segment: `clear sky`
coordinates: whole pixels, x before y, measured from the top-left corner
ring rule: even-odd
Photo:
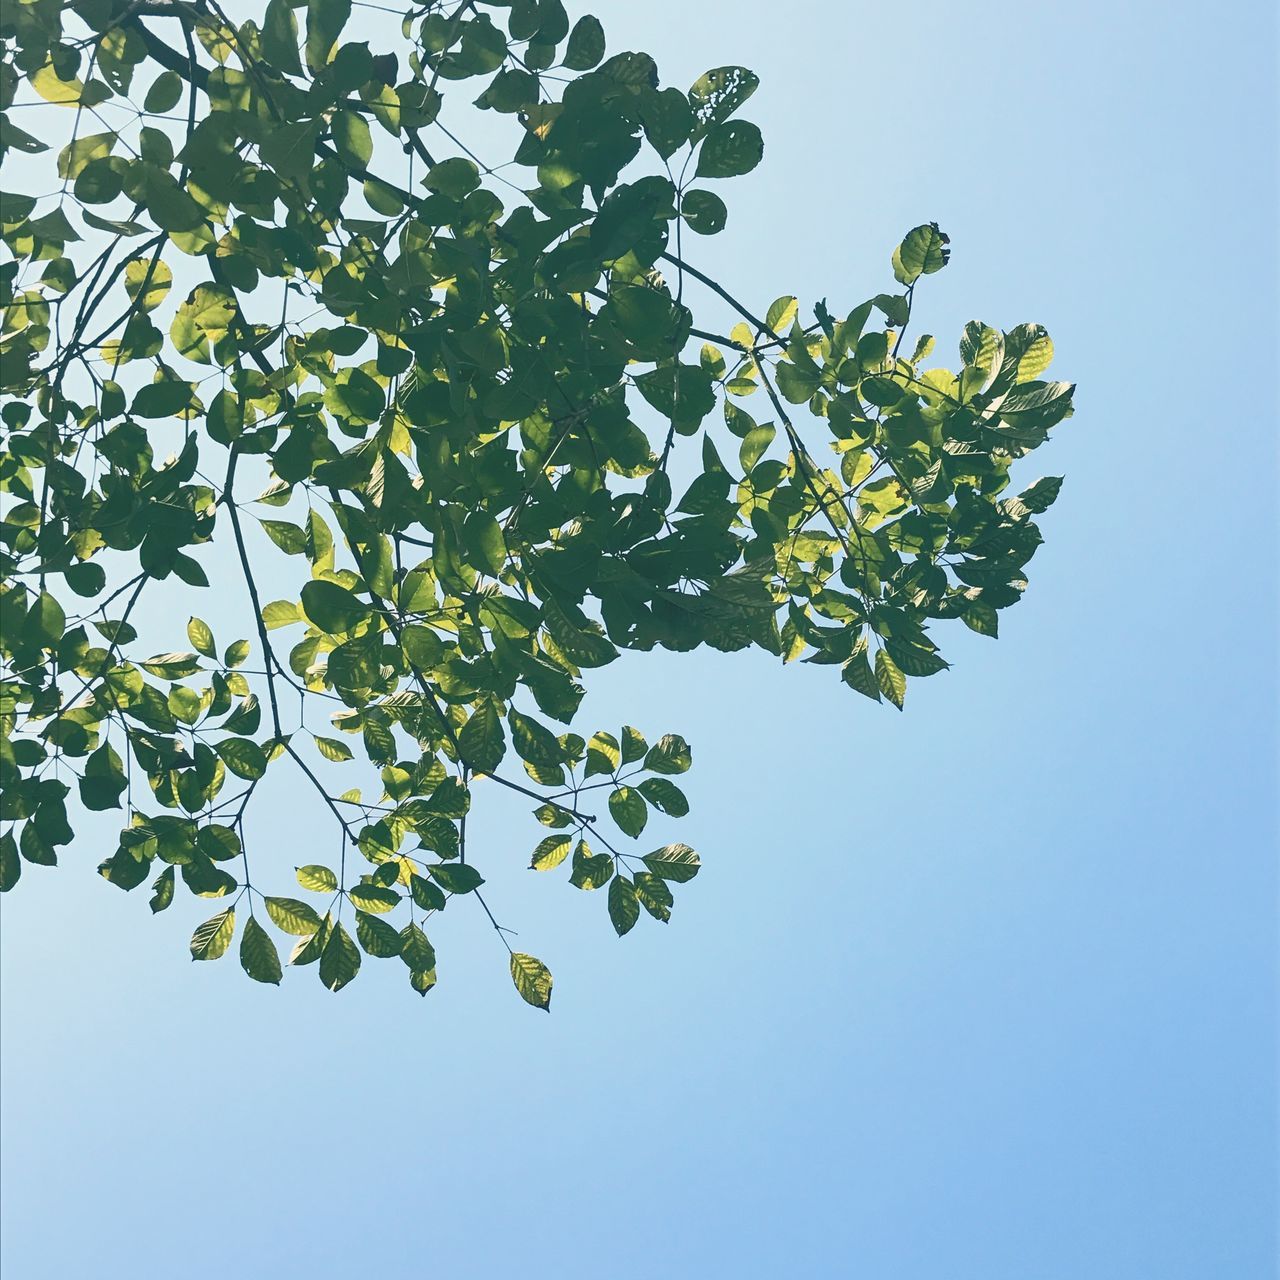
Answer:
[[[1077,412],[1029,467],[1068,476],[1022,605],[1002,616],[1002,640],[947,634],[951,673],[912,684],[904,716],[841,689],[828,668],[784,669],[755,657],[631,655],[598,675],[582,723],[680,730],[694,743],[693,814],[681,827],[706,864],[665,929],[646,921],[619,942],[599,901],[522,870],[538,831],[519,809],[481,806],[471,837],[500,913],[557,974],[550,1018],[518,1002],[494,934],[460,910],[440,920],[446,980],[424,1001],[376,965],[336,998],[303,972],[278,989],[251,985],[233,964],[189,965],[185,940],[204,903],[151,920],[142,891],[124,896],[92,873],[105,849],[88,839],[53,873],[32,867],[3,906],[3,1270],[6,1280],[335,1276],[553,1278],[854,1276],[871,1280],[1258,1280],[1274,1275],[1276,1236],[1276,22],[1273,4],[988,4],[608,2],[597,5],[613,49],[647,48],[677,85],[725,62],[752,66],[764,83],[745,113],[765,129],[764,165],[728,185],[729,230],[698,247],[700,264],[761,305],[783,292],[850,305],[889,285],[888,254],[908,227],[933,218],[952,236],[953,265],[918,289],[917,313],[950,351],[965,320],[1045,322],[1057,343],[1056,375],[1078,381]],[[287,797],[256,828],[289,864],[328,849],[325,820]]]

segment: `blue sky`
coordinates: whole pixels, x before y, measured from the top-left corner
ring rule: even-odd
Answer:
[[[32,868],[2,908],[3,1270],[17,1280],[187,1276],[694,1277],[854,1276],[890,1280],[1260,1280],[1274,1274],[1276,1190],[1276,20],[1272,5],[1030,5],[681,3],[599,4],[612,49],[648,48],[674,84],[725,62],[754,67],[764,83],[745,113],[765,130],[765,164],[728,186],[729,230],[698,245],[698,263],[761,306],[782,292],[849,306],[889,284],[888,253],[911,225],[936,219],[952,237],[952,266],[917,290],[917,314],[949,354],[965,320],[1045,322],[1057,345],[1056,375],[1078,381],[1077,412],[1025,474],[1066,473],[1025,602],[1002,617],[1002,640],[948,634],[949,674],[912,684],[905,716],[857,699],[821,668],[781,669],[759,657],[633,655],[598,674],[582,723],[683,731],[696,751],[683,836],[703,853],[704,873],[680,894],[672,923],[614,939],[601,902],[522,871],[538,832],[518,807],[480,805],[470,844],[492,869],[490,900],[557,974],[552,1017],[518,1003],[493,932],[460,911],[440,919],[448,977],[424,1002],[375,967],[335,998],[306,974],[260,989],[231,966],[186,964],[187,919],[158,918],[92,874],[103,849],[87,839],[56,873]],[[258,819],[259,842],[289,864],[328,847],[325,820],[287,795]]]

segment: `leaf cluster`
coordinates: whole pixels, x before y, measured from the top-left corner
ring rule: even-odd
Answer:
[[[609,51],[598,19],[571,20],[559,0],[419,4],[407,10],[397,48],[371,49],[347,0],[270,0],[255,20],[233,23],[214,0],[36,0],[7,6],[0,24],[0,155],[43,167],[46,180],[3,196],[0,521],[0,889],[13,889],[26,863],[51,864],[75,836],[67,801],[125,815],[101,876],[125,891],[149,882],[153,912],[170,908],[179,888],[220,908],[192,934],[192,958],[215,961],[233,946],[251,979],[279,983],[283,968],[272,929],[335,992],[357,976],[363,956],[400,959],[420,994],[437,982],[429,919],[456,898],[475,899],[503,942],[520,996],[548,1008],[552,976],[539,959],[513,951],[482,894],[484,861],[465,842],[472,796],[488,782],[531,801],[546,834],[530,855],[536,872],[567,866],[573,887],[601,890],[620,936],[645,913],[664,922],[699,857],[679,841],[636,855],[625,844],[690,807],[678,783],[692,756],[679,735],[572,731],[588,674],[627,650],[762,649],[782,660],[831,665],[854,692],[902,707],[908,682],[946,670],[931,628],[952,618],[987,636],[1022,594],[1057,478],[1012,492],[1010,469],[1072,411],[1072,386],[1044,379],[1053,344],[1039,325],[965,327],[954,369],[930,366],[931,336],[905,343],[919,281],[947,264],[949,241],[934,223],[912,228],[891,257],[894,290],[839,309],[782,296],[757,314],[687,260],[685,241],[724,230],[723,182],[752,172],[765,154],[760,129],[742,115],[758,80],[742,66],[711,69],[686,90],[662,84],[649,54]],[[279,769],[298,769],[335,822],[333,855],[295,871],[300,898],[271,893],[246,838],[246,815]],[[136,603],[175,582],[248,602],[251,634],[229,639],[203,619],[146,645],[131,620]],[[483,163],[458,135],[468,110],[506,118],[513,146],[499,164]],[[270,549],[296,588],[263,600],[261,558]],[[374,792],[330,785],[331,765],[376,778]],[[210,573],[215,542],[238,574]]]

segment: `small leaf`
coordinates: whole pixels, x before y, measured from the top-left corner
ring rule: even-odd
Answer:
[[[178,103],[182,96],[183,82],[175,71],[165,71],[154,81],[148,90],[143,102],[144,110],[149,113],[160,114],[167,112]]]
[[[173,900],[175,884],[175,867],[171,865],[165,868],[155,880],[152,885],[153,893],[149,903],[152,912],[157,913],[167,908]]]
[[[884,648],[877,650],[875,661],[875,671],[877,683],[883,694],[901,710],[904,702],[906,686],[906,678]]]
[[[328,868],[319,864],[310,864],[296,868],[296,878],[302,888],[318,892],[329,892],[336,891],[338,887],[338,880],[335,874]]]
[[[276,926],[285,932],[299,936],[312,936],[322,927],[320,917],[309,905],[296,899],[280,897],[265,897],[263,901],[269,917]]]
[[[266,756],[256,742],[243,738],[229,738],[215,744],[214,749],[230,771],[242,778],[252,781],[259,779],[265,774],[267,763]]]
[[[513,982],[522,998],[531,1005],[549,1011],[553,981],[551,973],[541,961],[532,956],[523,953],[513,952],[510,958],[510,970]]]
[[[428,866],[427,870],[434,880],[446,891],[453,894],[464,894],[477,888],[485,882],[476,869],[472,865],[460,863],[452,864],[447,863]]]
[[[228,908],[198,926],[191,938],[190,951],[194,960],[214,960],[220,958],[226,951],[234,934],[235,922],[235,908]]]
[[[685,223],[695,232],[702,235],[713,235],[724,229],[727,222],[728,211],[724,201],[713,192],[701,189],[692,189],[685,192],[681,201],[680,211]]]
[[[301,605],[307,619],[324,632],[331,635],[349,633],[370,616],[370,609],[350,591],[335,583],[322,580],[313,580],[304,585],[301,592]]]
[[[936,222],[919,226],[910,231],[893,254],[892,263],[895,277],[900,283],[910,285],[922,274],[930,274],[942,269],[950,258],[949,237],[940,231]]]
[[[498,576],[505,566],[507,553],[501,527],[492,515],[482,510],[475,510],[468,515],[463,526],[463,542],[473,558],[474,564],[492,576]]]
[[[652,772],[670,775],[682,773],[688,770],[692,765],[691,751],[688,744],[680,735],[670,734],[664,736],[646,754],[644,764],[646,769]]]
[[[400,931],[400,944],[399,955],[412,971],[417,972],[434,971],[436,963],[435,950],[426,935],[419,926],[411,922]]]
[[[289,959],[290,965],[304,965],[312,963],[319,959],[328,940],[331,927],[331,918],[327,913],[319,930],[309,938],[300,939],[295,945]]]
[[[665,880],[677,883],[684,883],[693,879],[700,869],[700,858],[693,849],[683,843],[675,843],[656,850],[642,859],[651,872]]]
[[[277,985],[281,982],[282,970],[278,952],[270,936],[254,918],[250,915],[241,938],[239,955],[242,968],[253,980],[263,983]]]
[[[570,835],[554,835],[543,839],[536,847],[532,855],[531,868],[538,871],[550,870],[561,864],[567,856],[572,845],[572,841]]]
[[[733,120],[712,126],[704,137],[699,151],[696,172],[696,176],[720,179],[743,175],[752,171],[762,159],[764,147],[761,132],[755,124],[741,120]]]
[[[591,15],[585,15],[577,21],[570,33],[563,56],[563,65],[570,70],[581,71],[589,70],[602,60],[606,47],[605,34],[599,19]]]
[[[261,610],[263,622],[269,630],[295,623],[302,620],[302,616],[297,605],[289,601],[280,600],[269,602]]]
[[[643,795],[636,789],[625,785],[614,790],[609,797],[608,804],[611,816],[620,829],[629,836],[636,838],[641,834],[648,821],[648,810]]]
[[[612,734],[602,730],[594,733],[587,745],[585,776],[589,777],[600,774],[612,774],[620,765],[622,756],[619,744]]]
[[[505,738],[502,721],[493,702],[487,698],[475,710],[457,736],[458,749],[464,761],[478,772],[490,773],[500,763],[505,753]]]
[[[401,935],[392,925],[367,912],[357,910],[356,934],[361,946],[367,954],[375,957],[388,958],[400,955]]]
[[[22,869],[18,846],[11,832],[6,832],[0,839],[0,892],[9,892],[17,883],[21,875]]]
[[[410,892],[414,902],[424,911],[436,911],[443,910],[447,901],[444,893],[427,879],[416,874],[410,874]]]
[[[330,932],[320,955],[319,974],[322,984],[335,993],[349,983],[358,973],[361,962],[359,951],[341,923],[337,923]]]
[[[663,922],[668,922],[674,900],[670,890],[661,877],[648,872],[637,872],[634,877],[635,892],[639,901],[650,915]]]
[[[193,616],[189,620],[187,627],[188,638],[195,649],[202,654],[207,657],[216,659],[216,647],[213,634],[208,625],[200,619]]]
[[[621,936],[629,932],[639,918],[640,906],[633,882],[625,876],[616,875],[610,883],[608,898],[608,908],[610,919],[618,935]]]
[[[393,910],[401,901],[400,895],[393,890],[376,884],[361,883],[348,890],[348,895],[356,906],[367,912],[382,914]]]

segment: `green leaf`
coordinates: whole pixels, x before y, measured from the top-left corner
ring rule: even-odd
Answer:
[[[842,680],[853,689],[876,702],[881,701],[881,691],[868,659],[864,643],[848,660],[842,667]]]
[[[919,226],[910,231],[893,254],[892,264],[895,277],[902,284],[911,285],[921,274],[930,274],[942,269],[950,258],[949,237],[940,231],[936,222]]]
[[[410,878],[410,887],[411,895],[415,904],[425,911],[436,911],[444,909],[447,900],[441,890],[428,880],[416,874],[412,874]]]
[[[423,180],[425,186],[430,190],[459,201],[463,199],[479,185],[479,172],[475,164],[469,159],[459,156],[442,161],[431,169]]]
[[[319,958],[319,974],[322,985],[336,993],[356,977],[361,963],[359,951],[341,923],[337,923],[330,930]]]
[[[314,742],[317,749],[324,758],[337,762],[351,760],[354,755],[347,744],[339,740],[320,736],[314,736]]]
[[[375,421],[382,413],[385,407],[385,393],[381,385],[368,374],[359,369],[347,369],[340,370],[334,382],[325,390],[325,405],[337,416],[355,425],[364,425]]]
[[[11,833],[5,833],[0,839],[0,892],[9,892],[17,883],[21,875],[22,869],[17,843]]]
[[[321,926],[320,916],[308,905],[296,899],[284,897],[264,897],[263,903],[270,919],[282,931],[299,936],[310,936],[316,933]]]
[[[679,883],[684,883],[693,879],[700,869],[700,858],[688,845],[677,843],[665,846],[643,857],[643,861],[652,873],[664,880]]]
[[[770,329],[783,333],[789,330],[796,319],[798,308],[798,303],[796,297],[789,295],[785,295],[776,299],[769,307],[766,313],[766,326]]]
[[[711,126],[703,139],[698,155],[696,176],[720,179],[743,175],[752,171],[760,162],[763,156],[763,140],[759,127],[747,121],[736,120]]]
[[[704,73],[690,88],[688,97],[697,122],[694,134],[695,139],[699,138],[711,127],[729,118],[755,91],[759,83],[758,77],[749,69],[739,66],[723,66]]]
[[[691,434],[715,406],[716,399],[710,374],[702,367],[682,364],[665,366],[634,377],[635,385],[646,401],[665,417],[675,423],[682,434]]]
[[[290,965],[306,965],[319,960],[328,941],[332,924],[331,918],[327,913],[319,930],[309,938],[300,939],[295,945],[289,959]]]
[[[553,766],[561,763],[566,757],[555,735],[547,728],[532,718],[525,716],[512,707],[506,716],[511,730],[513,746],[521,759],[536,765],[546,765]]]
[[[553,981],[551,973],[541,961],[532,956],[523,953],[513,952],[510,957],[510,970],[513,982],[521,997],[529,1004],[549,1011]]]
[[[325,67],[332,50],[351,15],[351,0],[307,0],[306,66],[314,73]]]
[[[643,796],[638,789],[625,785],[614,790],[609,797],[608,804],[611,817],[622,831],[633,838],[638,838],[647,824],[648,810]]]
[[[681,215],[691,230],[702,235],[713,235],[723,230],[727,223],[728,212],[724,201],[717,195],[710,191],[695,188],[685,192],[681,201]]]
[[[401,933],[388,923],[367,912],[357,910],[356,932],[360,945],[366,953],[374,957],[387,958],[399,956],[401,948]]]
[[[260,525],[276,546],[288,555],[303,554],[306,544],[306,535],[300,527],[286,521],[262,520]]]
[[[647,753],[644,760],[644,766],[648,771],[667,775],[679,774],[688,770],[692,765],[691,748],[682,736],[674,734],[666,734]]]
[[[648,749],[648,745],[642,734],[632,726],[623,726],[620,740],[621,760],[623,765],[634,763],[643,759]]]
[[[363,117],[354,111],[344,109],[335,112],[330,126],[332,135],[339,152],[351,166],[365,168],[372,159],[373,149],[371,134],[368,124]]]
[[[920,647],[887,641],[885,645],[885,650],[898,669],[906,675],[920,677],[931,675],[947,669],[949,665],[934,651]]]
[[[310,864],[296,868],[296,877],[301,887],[308,890],[319,892],[332,892],[338,890],[338,877],[328,868],[319,864]]]
[[[586,71],[597,65],[603,57],[606,47],[605,34],[599,19],[591,15],[585,15],[577,21],[569,35],[562,61],[564,66],[571,70]]]
[[[574,852],[570,883],[583,891],[594,891],[608,882],[615,872],[614,858],[606,853],[593,855],[586,841],[580,840]]]
[[[266,773],[267,758],[257,743],[245,738],[227,738],[216,744],[214,749],[230,771],[240,777],[254,782]]]
[[[1044,477],[1020,493],[1017,500],[1029,511],[1037,514],[1045,512],[1056,501],[1063,483],[1064,477]]]
[[[215,960],[224,955],[233,937],[235,926],[235,908],[227,908],[197,927],[191,938],[190,949],[193,960]]]
[[[241,965],[250,978],[261,983],[278,985],[282,978],[282,968],[276,947],[270,936],[251,915],[241,936],[239,957]]]
[[[901,710],[903,705],[906,687],[906,678],[885,649],[881,648],[875,654],[875,673],[878,686],[884,695]]]
[[[208,625],[200,619],[193,616],[189,620],[187,626],[187,635],[194,648],[205,656],[216,660],[217,653],[213,634]]]
[[[630,931],[639,918],[640,906],[633,882],[626,877],[619,874],[614,877],[609,886],[608,901],[608,910],[611,922],[620,937]]]
[[[504,756],[506,745],[502,721],[493,703],[487,700],[478,706],[457,735],[458,749],[464,761],[477,772],[490,773],[498,766]]]
[[[669,921],[674,896],[662,878],[649,872],[637,872],[634,877],[634,885],[637,898],[651,916],[663,922]]]
[[[998,636],[999,619],[997,611],[989,605],[980,600],[975,600],[970,603],[961,616],[966,625],[976,632],[994,638]]]
[[[149,903],[150,908],[153,913],[157,913],[166,909],[173,900],[175,884],[175,867],[171,865],[165,868],[156,878],[152,885],[153,893]]]
[[[688,801],[683,792],[676,785],[665,778],[649,778],[639,784],[638,790],[649,803],[662,812],[673,817],[684,817],[689,811]]]
[[[436,964],[436,953],[425,933],[412,921],[399,932],[399,956],[414,973],[434,971]]]
[[[393,910],[401,901],[400,895],[393,890],[380,885],[363,883],[351,888],[348,892],[351,901],[358,907],[367,912],[382,914]]]
[[[61,605],[53,595],[46,591],[42,591],[37,598],[34,606],[27,615],[24,628],[25,638],[36,646],[46,648],[54,646],[61,640],[65,630],[66,618],[65,613]]]
[[[609,775],[619,768],[622,758],[621,750],[618,742],[611,733],[602,730],[594,733],[587,746],[585,776],[589,777],[600,774]]]
[[[262,607],[261,613],[264,623],[269,630],[288,625],[302,620],[302,616],[297,605],[290,601],[281,600],[270,602]]]
[[[322,580],[312,580],[304,585],[301,592],[301,606],[308,620],[326,634],[335,635],[349,633],[370,617],[370,609],[350,591],[335,583]]]
[[[263,21],[260,37],[264,56],[278,71],[301,76],[302,70],[298,49],[299,35],[298,26],[290,0],[269,0]]]
[[[167,112],[179,102],[183,93],[183,83],[181,77],[174,71],[165,71],[159,75],[148,90],[143,102],[145,112],[158,114]]]
[[[424,971],[411,971],[410,980],[413,989],[424,996],[436,985],[437,979],[436,972],[434,968]]]
[[[572,838],[567,835],[553,835],[545,838],[537,845],[533,853],[530,866],[532,870],[545,871],[553,869],[562,863],[568,855],[572,844]]]
[[[468,515],[463,525],[463,541],[477,567],[496,577],[502,572],[506,561],[506,549],[501,527],[493,516],[483,510],[475,510]]]
[[[461,863],[433,864],[427,867],[429,874],[446,892],[453,894],[463,894],[473,891],[485,882],[473,865]]]

